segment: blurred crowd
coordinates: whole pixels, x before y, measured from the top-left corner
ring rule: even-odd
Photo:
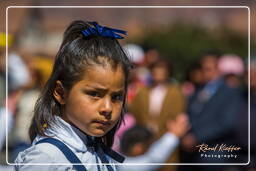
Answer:
[[[236,54],[220,54],[213,52],[201,54],[195,62],[188,68],[184,70],[186,77],[182,82],[173,78],[172,60],[168,58],[163,58],[162,53],[153,47],[144,48],[135,44],[127,44],[122,47],[130,57],[134,65],[129,82],[126,106],[125,120],[116,135],[113,148],[131,159],[138,159],[143,156],[144,161],[163,163],[248,163],[248,112],[250,112],[251,135],[255,131],[256,111],[256,59],[252,57],[250,63]],[[24,54],[14,47],[9,49],[7,69],[5,63],[5,50],[0,48],[0,144],[1,154],[0,163],[5,163],[5,140],[7,122],[9,159],[12,163],[18,153],[30,146],[28,134],[28,129],[33,112],[33,108],[43,86],[50,75],[54,57],[44,54]],[[219,170],[256,170],[256,165],[238,166],[231,166],[219,165],[209,166],[200,164],[193,166],[159,166],[144,168],[144,170],[178,170],[182,171]],[[231,147],[239,147],[239,150],[210,150],[200,151],[200,145],[211,147],[220,146]],[[250,160],[255,163],[256,153],[256,142],[255,137],[251,136]],[[163,149],[162,142],[178,144],[168,148],[172,150]],[[175,138],[170,140],[164,136],[168,133],[172,134]],[[8,82],[8,90],[6,99],[6,78]],[[8,106],[4,105],[7,98]]]

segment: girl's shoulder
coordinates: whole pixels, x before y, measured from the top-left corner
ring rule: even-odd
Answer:
[[[51,171],[56,170],[65,170],[68,168],[72,169],[73,168],[72,164],[68,165],[55,165],[59,163],[65,164],[69,164],[69,162],[58,148],[48,143],[40,143],[42,144],[33,145],[27,149],[22,152],[19,153],[15,161],[16,166],[16,170],[22,171],[31,170],[47,170]],[[37,165],[39,164],[44,164],[42,165]]]
[[[53,145],[52,145],[48,143],[43,143],[39,144],[35,144],[30,147],[22,152],[19,153],[15,161],[15,163],[59,163],[61,162],[68,163],[68,162],[65,157],[60,150]]]

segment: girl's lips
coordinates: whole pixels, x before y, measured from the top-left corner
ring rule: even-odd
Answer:
[[[103,124],[101,125],[107,126],[111,125],[111,122],[109,121],[99,120],[95,120],[92,122],[96,123]]]

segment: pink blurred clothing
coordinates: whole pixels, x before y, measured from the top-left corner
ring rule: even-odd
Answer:
[[[120,141],[124,132],[132,127],[136,124],[136,120],[135,119],[132,115],[133,114],[127,113],[124,116],[124,123],[123,121],[120,127],[116,133],[115,136],[113,147],[114,150],[120,152]]]

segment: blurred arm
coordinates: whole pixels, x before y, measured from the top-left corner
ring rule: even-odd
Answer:
[[[135,157],[126,157],[124,163],[162,163],[166,162],[166,161],[178,145],[179,144],[179,140],[174,134],[170,133],[166,133],[157,141],[151,145],[150,150],[149,148],[148,152],[143,155]],[[125,170],[136,170],[147,171],[154,170],[161,167],[161,165],[155,165],[131,166],[120,165],[119,167],[118,165],[118,170],[124,171]]]

